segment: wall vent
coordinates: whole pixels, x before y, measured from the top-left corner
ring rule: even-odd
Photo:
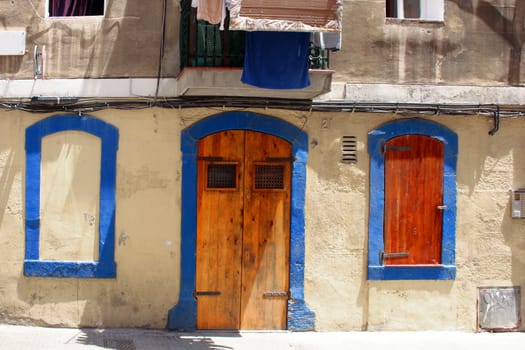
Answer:
[[[342,154],[341,161],[344,163],[357,163],[357,141],[355,136],[342,136],[341,144],[341,148]]]
[[[512,213],[512,218],[516,219],[521,218],[525,218],[525,189],[521,188],[523,189],[519,189],[513,190],[511,192],[511,200],[512,204],[511,207]]]
[[[480,330],[493,331],[514,331],[519,330],[521,321],[520,308],[520,287],[478,287],[478,326]]]

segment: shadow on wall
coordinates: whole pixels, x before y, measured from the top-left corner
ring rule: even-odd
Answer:
[[[508,83],[511,85],[519,85],[521,80],[521,72],[522,50],[525,40],[525,27],[523,24],[525,20],[525,2],[516,0],[512,18],[507,18],[504,13],[504,8],[499,8],[487,1],[483,0],[479,1],[467,0],[449,0],[449,2],[456,4],[458,8],[468,13],[475,15],[495,32],[499,34],[511,47],[509,59]]]
[[[458,127],[470,131],[460,134],[460,152],[458,164],[464,169],[458,179],[458,186],[465,188],[465,212],[469,216],[463,215],[464,234],[468,236],[468,256],[459,257],[466,263],[461,268],[477,277],[472,282],[475,287],[490,286],[495,287],[512,285],[521,287],[523,296],[525,288],[525,219],[512,219],[511,210],[511,189],[525,188],[525,176],[523,170],[525,141],[522,136],[525,131],[525,123],[516,119],[503,119],[500,130],[492,137],[487,134],[491,127],[491,119],[483,120],[477,117]],[[521,302],[521,314],[525,315],[525,303]],[[486,285],[486,281],[494,281]]]
[[[50,78],[68,78],[141,77],[156,77],[158,73],[159,56],[163,53],[163,67],[161,75],[174,77],[178,72],[178,27],[179,19],[178,2],[174,0],[166,0],[166,38],[162,40],[163,1],[153,3],[134,1],[107,2],[104,18],[94,17],[80,17],[74,21],[50,18],[43,22],[41,17],[33,16],[31,26],[28,30],[27,46],[31,48],[35,45],[46,45],[47,62],[45,66],[46,76]]]
[[[23,160],[15,150],[8,146],[4,147],[0,147],[2,154],[2,170],[0,176],[0,222],[3,223],[6,213],[22,215],[22,212],[16,213],[14,212],[15,208],[11,208],[8,204],[11,192],[13,189],[14,178],[21,173],[21,168]],[[0,136],[0,140],[6,140],[9,138],[7,137]],[[9,133],[9,129],[7,128],[1,131]],[[0,240],[2,240],[1,236]]]
[[[502,225],[502,231],[508,246],[510,247],[512,254],[511,265],[512,263],[511,275],[513,286],[521,286],[521,319],[524,320],[525,310],[525,223],[525,219],[511,219],[511,209],[507,208],[505,212],[507,218]],[[514,145],[512,150],[513,154],[514,168],[514,183],[512,184],[515,188],[525,188],[525,176],[523,170],[523,164],[525,164],[525,154],[523,151],[525,148],[525,139],[522,137],[517,137],[518,142]],[[521,136],[525,132],[524,128],[517,131]],[[525,323],[522,322],[521,331],[525,330]]]

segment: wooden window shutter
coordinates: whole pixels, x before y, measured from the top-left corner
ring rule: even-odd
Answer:
[[[232,0],[230,12],[230,29],[253,31],[257,30],[264,31],[294,31],[317,32],[337,32],[341,31],[342,19],[342,0],[311,0],[306,2],[303,0]]]

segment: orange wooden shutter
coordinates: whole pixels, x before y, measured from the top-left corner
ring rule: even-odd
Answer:
[[[442,142],[430,137],[418,135],[404,135],[390,140],[384,145],[385,161],[385,212],[384,233],[385,241],[384,264],[389,265],[428,264],[441,264],[442,218],[443,164],[444,148]]]

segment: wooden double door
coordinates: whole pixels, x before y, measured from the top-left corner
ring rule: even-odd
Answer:
[[[229,130],[210,135],[200,140],[198,146],[198,175],[196,269],[196,288],[194,294],[197,300],[197,329],[285,329],[289,291],[290,193],[291,161],[291,145],[283,139],[263,133],[241,130]]]

